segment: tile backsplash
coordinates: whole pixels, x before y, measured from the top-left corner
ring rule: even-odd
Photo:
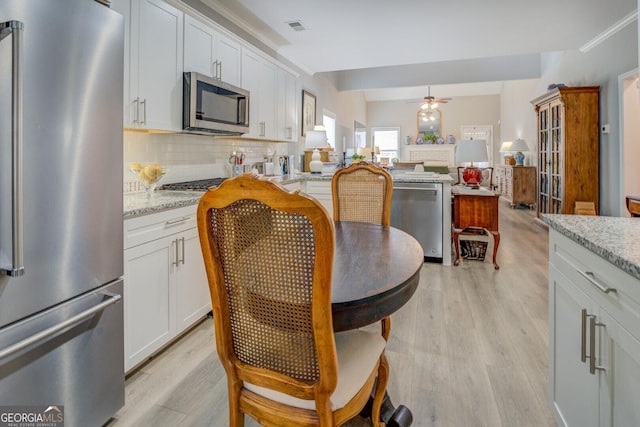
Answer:
[[[130,193],[143,191],[142,187],[129,169],[130,163],[137,162],[142,164],[155,163],[167,168],[167,172],[160,182],[162,184],[217,177],[231,177],[231,166],[228,161],[232,152],[240,150],[245,153],[245,164],[251,164],[264,160],[264,155],[268,149],[275,152],[279,155],[295,154],[295,143],[275,143],[216,138],[205,136],[185,134],[158,134],[124,131],[124,153],[123,157],[124,165],[123,188],[124,193]]]

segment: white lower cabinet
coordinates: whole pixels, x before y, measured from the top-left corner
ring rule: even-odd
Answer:
[[[331,180],[325,181],[304,181],[303,184],[302,191],[315,198],[327,209],[330,218],[333,218],[333,203],[331,185]]]
[[[640,281],[636,279],[599,256],[552,229],[549,234],[550,251],[549,286],[549,392],[551,408],[559,425],[584,427],[593,426],[639,426],[640,420]]]
[[[124,260],[125,285],[124,298],[125,371],[129,371],[152,355],[208,313],[211,309],[207,280],[197,232],[195,216],[196,205],[124,220],[125,241]]]

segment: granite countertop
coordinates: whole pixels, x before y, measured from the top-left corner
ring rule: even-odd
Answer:
[[[160,190],[154,192],[153,196],[149,199],[145,193],[124,194],[124,219],[133,217],[185,206],[197,204],[204,193],[200,191],[182,191]],[[395,182],[425,182],[448,183],[455,182],[448,174],[391,173]],[[304,173],[296,175],[290,175],[264,178],[285,185],[305,181],[331,181],[333,174],[319,174]]]
[[[542,220],[555,230],[600,256],[634,277],[640,280],[640,218],[630,218],[599,216],[573,215],[549,214],[542,214]]]
[[[149,198],[146,193],[125,194],[124,199],[124,219],[137,216],[158,212],[164,210],[177,208],[185,206],[197,204],[204,193],[200,191],[181,191],[162,190],[154,192],[153,196]]]

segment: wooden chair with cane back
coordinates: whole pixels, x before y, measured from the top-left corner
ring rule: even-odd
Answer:
[[[348,167],[337,170],[332,177],[332,187],[333,215],[335,221],[345,221],[366,222],[390,226],[393,180],[389,172],[382,168],[370,163],[362,161],[352,164]],[[390,336],[391,321],[388,317],[381,321],[382,334],[386,340]]]
[[[326,210],[314,199],[298,192],[290,193],[277,184],[246,174],[226,181],[216,188],[210,190],[201,198],[197,213],[198,228],[213,308],[217,353],[228,377],[229,426],[243,426],[245,413],[266,426],[336,426],[354,417],[363,409],[373,391],[372,418],[374,426],[380,426],[380,410],[388,379],[388,365],[384,352],[386,342],[379,334],[358,330],[334,333],[332,323],[331,294],[335,228]]]
[[[332,177],[332,192],[334,221],[347,221],[366,222],[385,225],[390,225],[392,195],[393,191],[393,181],[391,175],[384,169],[368,162],[361,161],[350,165],[349,167],[338,169]]]

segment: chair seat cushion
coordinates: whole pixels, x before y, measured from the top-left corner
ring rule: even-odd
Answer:
[[[331,397],[332,410],[337,410],[345,406],[363,386],[370,375],[384,350],[387,341],[378,333],[358,330],[335,333],[335,338],[338,363],[338,380],[336,389]],[[315,401],[301,399],[279,392],[245,382],[245,388],[268,399],[299,408],[315,410]]]

